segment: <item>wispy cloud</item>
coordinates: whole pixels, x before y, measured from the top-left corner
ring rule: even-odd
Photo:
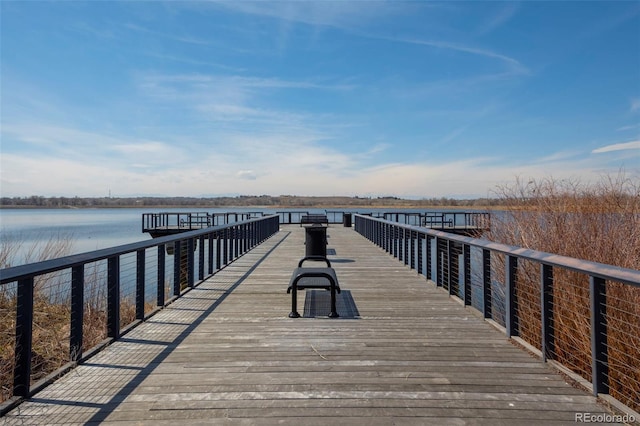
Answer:
[[[323,145],[311,139],[301,142],[295,134],[278,134],[274,135],[238,135],[228,141],[231,149],[222,151],[200,151],[191,156],[187,162],[167,161],[162,168],[141,167],[147,163],[134,162],[135,168],[117,161],[106,161],[102,158],[65,158],[11,154],[3,154],[1,158],[3,195],[10,196],[22,193],[25,182],[30,182],[29,187],[34,194],[93,196],[108,188],[123,196],[157,193],[160,186],[164,195],[189,195],[198,196],[234,193],[242,194],[393,195],[412,197],[419,196],[475,197],[490,196],[488,190],[498,185],[510,182],[517,176],[529,178],[542,178],[552,173],[556,178],[573,178],[577,176],[586,181],[598,179],[603,170],[595,160],[562,153],[515,164],[498,157],[482,157],[432,161],[383,162],[371,167],[365,167],[361,159]]]
[[[19,143],[33,145],[39,148],[30,155],[35,158],[51,159],[56,158],[64,158],[70,161],[77,161],[82,164],[101,164],[106,166],[138,164],[142,161],[146,164],[163,165],[169,157],[173,161],[179,162],[185,159],[181,149],[174,144],[126,136],[110,135],[94,131],[90,131],[69,127],[54,126],[32,122],[28,124],[15,124],[3,127],[2,132],[4,138],[9,138]]]
[[[636,112],[640,111],[640,98],[634,98],[636,99],[632,99],[630,103],[630,111],[632,112]]]
[[[502,4],[498,12],[491,16],[490,19],[481,26],[478,32],[481,36],[489,33],[495,30],[503,25],[512,19],[515,15],[520,7],[519,3],[513,1]]]
[[[504,63],[513,74],[526,75],[530,73],[527,67],[515,59],[506,55],[487,49],[450,42],[442,40],[427,40],[415,38],[389,37],[376,37],[386,40],[417,45],[427,46],[439,49],[451,50],[492,59],[496,59]]]
[[[640,128],[640,123],[638,124],[637,124],[625,126],[620,127],[615,130],[619,131],[625,131],[632,130]]]
[[[407,4],[397,5],[392,2],[372,2],[340,1],[320,2],[316,1],[298,2],[250,2],[239,1],[235,2],[220,2],[215,5],[238,13],[271,18],[279,20],[310,25],[333,27],[349,30],[378,19],[388,19],[394,15],[407,13]]]
[[[123,27],[129,30],[142,33],[145,33],[153,36],[188,44],[193,44],[197,45],[210,46],[215,44],[208,39],[197,38],[189,35],[177,35],[173,33],[153,30],[138,24],[126,23]]]
[[[640,140],[634,141],[624,143],[620,143],[609,145],[593,150],[592,153],[596,154],[599,153],[603,153],[616,151],[629,150],[640,150]]]

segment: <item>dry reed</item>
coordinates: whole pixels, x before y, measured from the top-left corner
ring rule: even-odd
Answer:
[[[70,361],[70,322],[71,312],[68,273],[53,273],[36,277],[34,284],[34,315],[33,320],[31,378],[32,383],[47,376]],[[93,348],[106,338],[106,272],[94,263],[85,269],[85,299],[83,329],[83,348]],[[16,286],[10,284],[0,286],[0,402],[12,397],[16,316]],[[21,239],[4,239],[0,245],[0,269],[15,263],[31,263],[61,257],[69,254],[73,248],[71,235],[55,235],[25,248]],[[135,304],[131,301],[124,299],[121,303],[121,324],[129,324],[135,320]],[[23,253],[23,258],[17,259],[17,253]]]
[[[507,205],[505,215],[494,220],[489,238],[499,242],[631,269],[640,269],[640,186],[637,179],[620,172],[617,176],[605,176],[598,183],[590,184],[549,178],[525,183],[518,179],[514,185],[499,188],[499,195]],[[635,410],[640,410],[640,288],[608,281],[606,285],[607,302],[608,352],[610,394]],[[555,351],[548,356],[568,366],[587,380],[591,380],[590,305],[588,276],[556,268],[554,272],[553,305]],[[519,266],[516,292],[520,336],[540,349],[540,272],[537,265],[523,262]]]

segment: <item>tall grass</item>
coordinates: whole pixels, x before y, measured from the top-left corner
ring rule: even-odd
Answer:
[[[638,178],[632,178],[622,172],[614,176],[603,176],[599,182],[590,184],[550,178],[525,182],[519,179],[512,185],[499,188],[497,193],[507,206],[505,215],[494,218],[489,238],[502,243],[633,269],[640,269],[640,186]],[[610,394],[636,410],[640,410],[640,288],[607,281],[606,286]],[[574,272],[554,270],[553,305],[555,350],[548,355],[566,365],[586,379],[591,380],[590,307],[588,276]],[[540,349],[540,272],[537,266],[523,262],[519,266],[516,293],[520,336]]]
[[[65,320],[68,334],[68,314],[60,304],[52,303],[45,295],[53,290],[47,284],[47,277],[41,276],[34,283],[34,345],[33,349],[34,365],[38,366],[35,373],[38,377],[38,370],[52,372],[58,367],[63,338]],[[64,256],[71,253],[73,246],[73,240],[71,235],[61,234],[54,234],[47,238],[42,238],[27,246],[21,237],[3,238],[0,242],[0,269],[19,264],[33,263]],[[5,400],[12,395],[12,383],[14,363],[16,300],[16,290],[14,285],[1,285],[0,290],[0,402]]]
[[[32,348],[32,383],[47,376],[70,361],[70,282],[69,271],[37,276],[34,282],[34,306]],[[106,338],[106,275],[105,268],[96,263],[87,266],[85,270],[85,300],[83,326],[83,347],[93,348]],[[5,401],[12,396],[14,362],[16,306],[16,285],[0,285],[0,402]],[[26,246],[23,240],[19,238],[4,239],[0,242],[0,269],[18,264],[32,263],[65,256],[73,251],[73,239],[71,235],[57,234]],[[121,306],[121,324],[129,324],[135,320],[135,305],[133,301],[123,300]]]

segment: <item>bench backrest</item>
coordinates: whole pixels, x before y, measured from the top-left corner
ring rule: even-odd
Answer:
[[[326,215],[320,214],[310,214],[308,215],[303,215],[301,218],[301,223],[327,223],[328,225],[328,219]]]

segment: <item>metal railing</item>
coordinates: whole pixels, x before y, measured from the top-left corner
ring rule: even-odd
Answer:
[[[416,225],[434,229],[442,229],[451,230],[456,229],[479,230],[485,230],[490,228],[490,213],[486,212],[448,212],[444,211],[424,212],[394,211],[373,211],[365,213],[361,211],[327,210],[323,210],[330,224],[339,224],[343,223],[345,214],[359,214],[393,221],[410,225]],[[277,213],[280,217],[281,224],[299,224],[303,216],[314,213],[307,211],[278,211]]]
[[[373,216],[380,218],[409,225],[421,226],[433,229],[449,229],[458,228],[489,229],[490,225],[490,213],[486,212],[448,212],[444,211],[424,212],[413,212],[399,211],[397,212],[384,212]]]
[[[516,247],[361,215],[355,215],[355,230],[410,267],[461,300],[464,304],[480,311],[486,319],[501,327],[509,338],[514,338],[542,357],[591,387],[594,395],[608,395],[632,410],[640,409],[640,271],[628,269]]]
[[[14,316],[6,309],[1,320],[15,324],[15,342],[12,391],[9,397],[15,401],[29,396],[53,379],[33,376],[34,366],[41,371],[43,357],[34,353],[34,341],[40,345],[49,338],[68,351],[68,362],[61,367],[64,371],[91,355],[95,349],[87,351],[97,341],[100,347],[118,338],[132,327],[175,299],[278,231],[279,219],[277,214],[226,225],[210,227],[135,243],[0,270],[0,296],[4,306],[15,305]],[[47,323],[54,321],[54,314],[59,317],[65,335],[50,335],[56,332],[44,333]],[[104,333],[88,343],[89,337],[85,333],[89,322],[97,322]]]
[[[219,213],[197,212],[173,212],[143,213],[142,218],[142,232],[165,231],[171,231],[182,232],[188,230],[202,229],[211,226],[224,225],[261,217],[266,215],[262,212],[257,211],[255,212],[231,212]]]
[[[478,229],[490,229],[490,212],[457,212],[437,211],[427,212],[391,211],[374,211],[370,212],[338,210],[326,210],[314,209],[313,211],[301,210],[291,210],[274,212],[279,216],[281,224],[301,224],[302,217],[310,214],[321,213],[326,215],[330,224],[343,224],[345,214],[363,214],[411,225],[417,225],[435,229],[453,229],[457,228]],[[229,212],[219,213],[197,212],[175,212],[143,213],[142,218],[142,232],[159,231],[179,231],[199,229],[209,226],[228,224],[240,221],[264,216],[266,212],[260,211],[252,212]]]

